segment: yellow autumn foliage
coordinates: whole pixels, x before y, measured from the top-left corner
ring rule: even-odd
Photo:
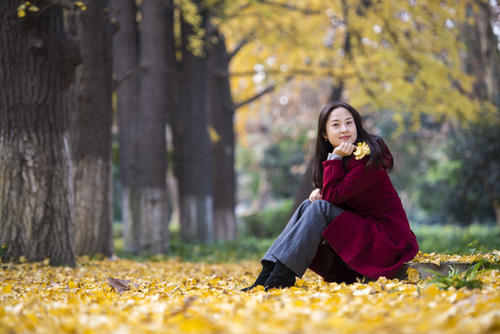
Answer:
[[[269,333],[484,333],[497,332],[500,328],[500,271],[489,270],[478,277],[484,284],[482,289],[455,289],[441,290],[435,285],[429,285],[412,275],[412,281],[390,280],[383,277],[376,281],[360,282],[349,285],[323,282],[319,276],[309,272],[291,288],[266,292],[259,288],[247,293],[238,291],[253,281],[260,267],[257,263],[208,264],[183,262],[174,259],[162,262],[135,262],[128,260],[92,261],[80,257],[77,268],[51,267],[43,263],[4,264],[0,276],[0,333]],[[112,288],[109,282],[110,277],[129,283],[130,288],[121,293]],[[445,262],[449,257],[420,253],[417,258],[424,260],[439,259]],[[454,258],[460,262],[470,258]],[[485,256],[475,255],[474,260]]]
[[[231,90],[236,101],[243,101],[271,85],[280,86],[292,76],[295,81],[308,82],[328,78],[333,83],[343,82],[344,93],[343,98],[365,112],[380,110],[392,110],[400,133],[405,128],[405,119],[410,122],[413,131],[420,128],[422,115],[427,115],[435,121],[448,120],[472,121],[482,108],[489,109],[488,105],[471,97],[474,78],[464,70],[463,58],[467,51],[461,40],[461,27],[470,20],[466,9],[474,10],[479,3],[468,0],[417,1],[382,0],[378,1],[296,0],[292,1],[252,2],[233,0],[228,2],[225,17],[213,19],[224,34],[230,50],[235,48],[242,40],[248,40],[248,44],[231,60]],[[256,109],[271,109],[268,102],[262,99],[250,106],[245,106],[238,110],[235,128],[239,134],[244,134],[246,121],[252,117],[249,113]],[[349,37],[349,50],[345,51],[345,39]]]

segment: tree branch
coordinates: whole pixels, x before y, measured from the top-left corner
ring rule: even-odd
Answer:
[[[248,99],[238,103],[235,104],[230,108],[234,111],[241,107],[254,101],[267,94],[271,92],[276,88],[276,84],[274,84],[264,89],[264,90]]]
[[[252,33],[249,37],[245,37],[244,39],[240,41],[233,51],[229,52],[227,57],[229,63],[235,55],[248,43],[253,39],[253,35]]]
[[[286,74],[290,76],[291,75],[315,75],[318,73],[312,70],[298,69],[292,69],[287,71],[286,70]],[[234,72],[229,73],[230,78],[231,77],[238,77],[253,76],[257,74],[258,73],[254,70],[248,70],[250,71]],[[273,75],[281,74],[285,74],[283,71],[279,70],[270,70],[265,72],[266,75],[270,74]]]
[[[136,73],[136,69],[132,70],[130,70],[125,73],[122,77],[115,79],[113,79],[112,84],[112,90],[113,92],[117,90],[120,86],[121,84],[127,80],[133,75]]]
[[[258,0],[260,3],[268,5],[275,6],[294,11],[298,11],[304,14],[309,15],[316,15],[321,14],[321,10],[312,10],[307,8],[303,8],[293,5],[287,3],[283,3],[275,1],[269,0]]]
[[[230,108],[234,111],[241,107],[254,101],[265,95],[274,91],[277,86],[277,84],[272,84],[260,92],[253,96],[241,102],[235,104]],[[293,79],[293,76],[289,76],[285,81],[285,83],[287,83]]]

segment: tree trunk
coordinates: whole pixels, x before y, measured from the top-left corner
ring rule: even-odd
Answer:
[[[111,103],[112,85],[111,79],[112,71],[111,49],[112,25],[104,11],[108,4],[108,0],[88,0],[87,5],[87,10],[78,12],[76,20],[76,34],[80,41],[80,48],[82,56],[82,64],[77,67],[75,80],[69,97],[70,143],[73,166],[73,181],[76,236],[75,251],[77,255],[92,254],[102,254],[106,256],[111,256],[113,252],[112,225],[111,139],[112,107]]]
[[[495,216],[497,224],[497,225],[500,231],[500,199],[498,198],[494,198],[492,204],[495,212]]]
[[[490,4],[486,1],[482,2],[479,2],[479,11],[476,15],[476,22],[479,38],[479,44],[480,60],[482,72],[482,82],[484,83],[487,99],[497,106],[500,106],[500,101],[499,80],[498,76],[500,72],[499,68],[500,64],[500,54],[498,50],[498,40],[493,31],[491,26],[492,16]]]
[[[498,113],[500,110],[500,83],[499,79],[500,71],[500,53],[497,46],[498,40],[491,27],[492,15],[490,4],[486,1],[478,2],[479,6],[479,11],[475,14],[476,30],[478,34],[478,43],[479,61],[475,69],[476,79],[484,89],[484,94],[488,101],[495,105]],[[492,204],[495,214],[497,224],[500,230],[500,199],[494,192],[490,192],[492,199]]]
[[[64,95],[74,69],[80,59],[77,44],[67,39],[64,33],[62,9],[51,6],[36,14],[27,10],[25,18],[18,18],[16,10],[20,2],[16,0],[2,0],[0,7],[0,98],[0,245],[6,245],[1,259],[10,260],[23,256],[29,261],[38,261],[49,257],[51,265],[75,265],[74,248],[74,226],[72,208],[73,203],[70,176],[70,161],[69,146],[65,137],[67,129],[67,117],[64,113]]]
[[[140,250],[137,238],[140,226],[139,213],[139,194],[137,181],[139,173],[138,144],[139,134],[138,130],[139,116],[139,84],[138,61],[138,38],[136,18],[136,8],[134,0],[111,0],[111,7],[112,15],[118,23],[119,29],[113,38],[113,63],[114,77],[117,83],[117,105],[119,134],[118,136],[120,152],[120,179],[122,186],[122,210],[124,238],[124,250],[136,253]]]
[[[500,105],[500,96],[498,76],[500,73],[499,65],[500,61],[500,54],[497,48],[497,38],[494,34],[491,27],[492,14],[490,6],[487,1],[477,1],[478,11],[470,11],[475,23],[471,25],[465,24],[461,30],[461,36],[467,48],[465,63],[468,69],[476,78],[474,85],[474,95],[478,98],[489,101],[498,106]]]
[[[182,54],[182,62],[180,66],[179,81],[180,85],[179,90],[180,100],[176,113],[172,115],[172,127],[174,146],[175,173],[178,181],[181,224],[180,234],[183,241],[198,241],[211,242],[213,238],[213,205],[211,189],[211,149],[208,131],[207,98],[207,58],[203,55],[197,56],[192,53],[188,46],[188,39],[193,33],[192,27],[181,16]],[[202,21],[201,28],[206,28],[206,14],[202,13]],[[195,1],[198,7],[200,7],[200,1]]]
[[[214,232],[216,240],[234,240],[237,236],[235,212],[235,200],[236,186],[234,166],[234,132],[232,102],[228,75],[229,69],[228,56],[224,38],[216,29],[213,35],[216,41],[211,46],[209,51],[208,64],[210,69],[207,90],[209,123],[215,134],[211,137],[212,157],[212,176]]]
[[[142,17],[140,51],[141,56],[140,69],[140,121],[139,154],[140,174],[138,178],[139,182],[139,218],[140,224],[139,233],[136,237],[139,243],[140,250],[145,250],[159,253],[165,251],[168,246],[168,224],[166,178],[167,159],[166,152],[166,129],[168,78],[169,69],[167,65],[168,49],[168,30],[169,26],[165,1],[161,0],[144,0],[141,6]]]

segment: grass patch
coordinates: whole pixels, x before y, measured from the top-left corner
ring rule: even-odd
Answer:
[[[458,254],[462,255],[478,253],[487,253],[500,248],[500,232],[498,227],[485,225],[474,224],[465,227],[453,225],[417,225],[412,228],[416,235],[421,251],[428,253],[435,252],[445,254]]]
[[[241,237],[234,241],[221,241],[210,244],[198,243],[186,243],[179,240],[178,234],[173,234],[168,251],[164,254],[157,255],[144,253],[139,256],[123,251],[122,224],[114,223],[115,253],[120,257],[132,259],[139,261],[162,261],[171,258],[179,258],[185,261],[213,263],[236,262],[243,260],[258,261],[272,243],[275,238]],[[476,225],[464,227],[449,225],[417,225],[412,228],[416,235],[422,252],[429,253],[453,254],[464,255],[479,253],[487,253],[500,248],[500,233],[497,226]]]
[[[171,238],[168,250],[165,254],[156,254],[144,253],[137,255],[127,252],[123,248],[122,225],[116,222],[113,226],[115,252],[118,257],[133,259],[139,261],[160,261],[172,258],[179,258],[185,261],[196,262],[216,263],[229,262],[237,262],[241,260],[245,260],[258,261],[272,243],[273,239],[269,238],[261,238],[251,237],[239,238],[233,241],[219,241],[211,244],[201,243],[189,243],[183,242],[179,239],[178,234],[173,234]]]

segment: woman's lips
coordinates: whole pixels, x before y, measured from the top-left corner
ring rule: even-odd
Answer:
[[[342,140],[346,140],[350,138],[350,136],[341,136],[340,139]]]

